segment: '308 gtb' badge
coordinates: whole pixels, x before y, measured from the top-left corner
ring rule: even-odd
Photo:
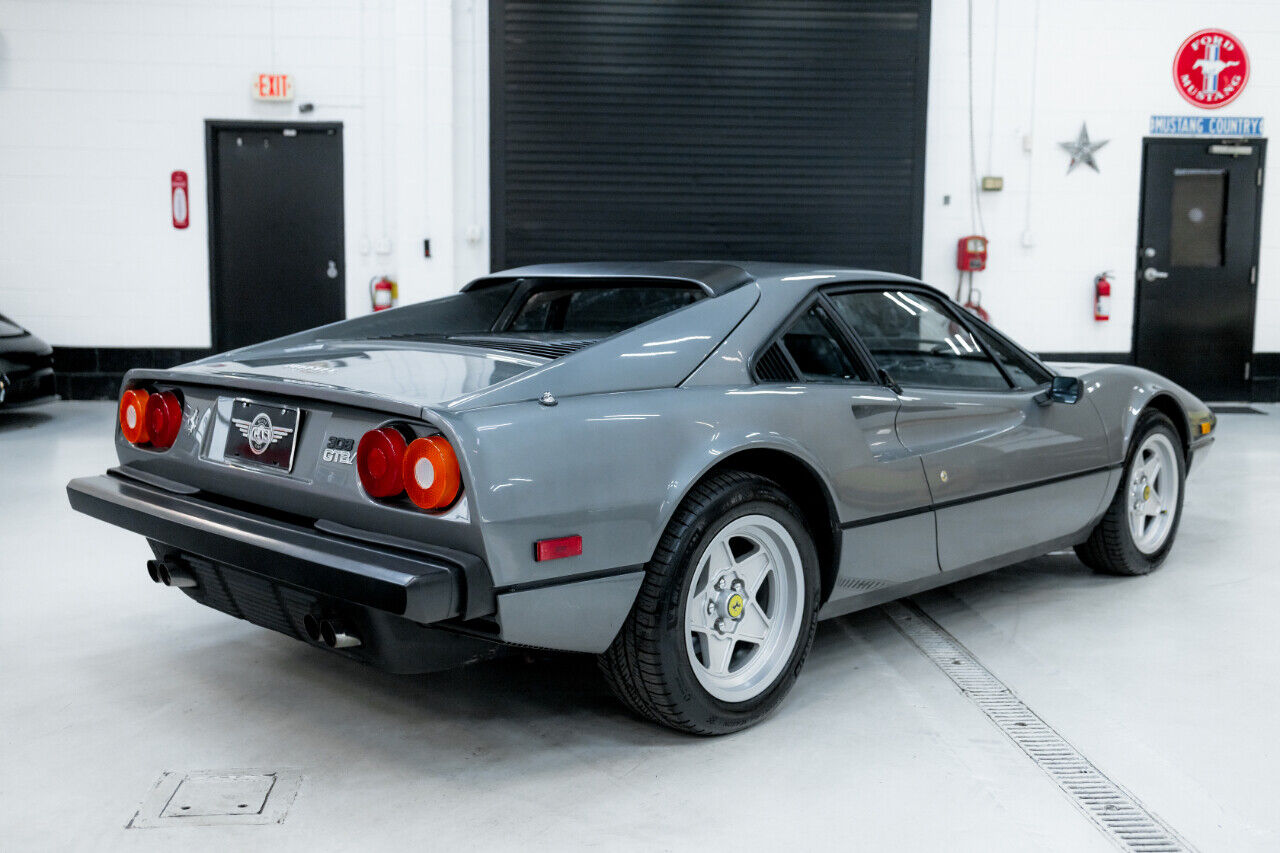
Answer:
[[[326,448],[322,452],[322,461],[340,464],[351,464],[354,460],[355,439],[335,436],[329,436]]]

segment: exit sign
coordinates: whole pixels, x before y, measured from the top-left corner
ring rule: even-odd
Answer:
[[[293,81],[289,74],[259,74],[254,78],[253,87],[253,95],[255,99],[266,101],[288,101],[293,99]]]

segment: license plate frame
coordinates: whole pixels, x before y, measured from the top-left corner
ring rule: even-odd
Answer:
[[[231,402],[230,421],[224,447],[224,461],[277,472],[290,473],[294,466],[298,434],[302,418],[302,410],[298,407],[265,403],[238,397]]]

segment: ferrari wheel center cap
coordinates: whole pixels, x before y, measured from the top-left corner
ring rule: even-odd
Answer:
[[[1145,485],[1143,488],[1143,500],[1145,501],[1150,500],[1151,493],[1151,489],[1149,485]]]
[[[710,602],[710,609],[717,617],[717,627],[719,631],[731,630],[730,626],[740,621],[744,616],[748,599],[741,579],[733,577],[731,582],[729,577],[723,577],[715,584],[715,593]]]

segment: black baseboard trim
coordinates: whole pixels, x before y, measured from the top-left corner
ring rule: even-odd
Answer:
[[[57,393],[64,399],[93,400],[113,400],[117,398],[125,371],[134,368],[162,369],[208,356],[213,350],[206,348],[150,348],[54,347],[55,378]],[[1251,402],[1280,402],[1280,352],[1259,352],[1254,354]],[[1128,352],[1042,352],[1038,356],[1045,361],[1132,364],[1132,355]]]
[[[1128,352],[1042,352],[1037,355],[1044,361],[1074,362],[1132,364],[1132,355]]]
[[[207,356],[213,351],[207,348],[118,348],[96,347],[60,347],[54,346],[55,381],[57,392],[63,399],[84,400],[113,400],[117,398],[125,371],[135,368],[166,368]]]

